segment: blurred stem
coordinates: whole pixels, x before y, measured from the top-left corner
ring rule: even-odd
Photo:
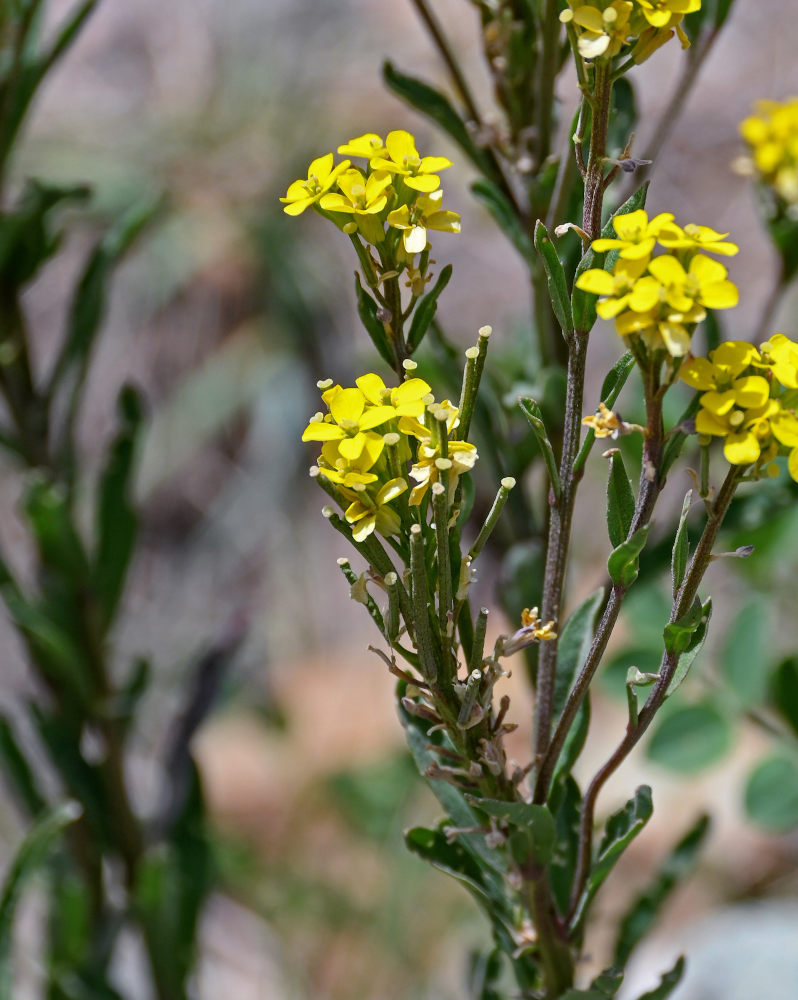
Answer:
[[[553,113],[554,91],[557,74],[557,60],[560,36],[559,5],[557,0],[544,0],[544,6],[541,36],[542,49],[538,66],[539,73],[537,86],[536,105],[537,149],[537,168],[540,169],[550,152]]]
[[[605,783],[623,762],[646,731],[665,698],[682,654],[665,651],[661,661],[658,679],[638,716],[636,724],[628,728],[625,736],[613,753],[595,775],[586,792],[582,805],[578,857],[569,910],[571,917],[576,912],[590,868],[595,807],[598,796]],[[707,521],[684,580],[673,603],[669,621],[673,623],[686,614],[694,602],[698,589],[710,562],[713,547],[743,471],[743,467],[732,465],[709,511]]]

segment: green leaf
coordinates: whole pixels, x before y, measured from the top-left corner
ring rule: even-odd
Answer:
[[[768,606],[754,596],[733,617],[720,653],[719,667],[726,681],[744,706],[761,704],[766,696],[769,680],[764,653],[768,646],[767,639],[770,631]]]
[[[596,619],[604,600],[604,589],[600,588],[594,592],[573,611],[567,620],[558,639],[557,656],[557,666],[553,704],[554,719],[558,718],[566,702],[581,667],[585,661],[593,640]]]
[[[690,645],[694,634],[702,622],[703,608],[700,598],[696,597],[690,609],[678,619],[665,626],[663,633],[665,648],[669,654],[685,652]]]
[[[433,320],[437,309],[437,299],[448,283],[452,274],[452,266],[448,263],[441,271],[437,281],[430,291],[423,296],[416,305],[408,334],[407,341],[410,352],[414,352],[421,342]]]
[[[680,957],[673,968],[662,976],[660,984],[654,989],[640,996],[637,1000],[666,1000],[670,995],[679,983],[684,973],[685,961],[683,957]]]
[[[547,468],[551,488],[555,497],[560,496],[561,486],[557,465],[553,450],[543,418],[542,412],[538,404],[532,398],[520,397],[519,405],[530,426],[539,446]]]
[[[552,854],[555,837],[554,821],[547,807],[523,802],[506,802],[501,800],[481,798],[474,795],[466,794],[466,799],[470,805],[510,826],[530,832],[534,845],[532,849],[534,860],[542,864],[548,863]]]
[[[579,289],[574,285],[571,301],[573,321],[575,329],[590,331],[596,322],[596,312],[595,307],[597,296]],[[616,210],[603,228],[601,234],[601,238],[614,238],[615,232],[611,220],[617,216],[627,214],[644,207],[648,188],[648,181],[632,194],[630,198]],[[618,255],[611,253],[606,255],[597,253],[589,248],[582,257],[575,273],[575,281],[585,271],[594,267],[603,267],[609,271]]]
[[[571,989],[562,995],[560,1000],[611,1000],[617,993],[623,983],[624,975],[623,971],[613,968],[604,971],[595,978],[588,989]]]
[[[413,107],[420,111],[443,129],[460,147],[482,173],[490,175],[493,169],[489,155],[474,142],[471,134],[460,116],[446,97],[427,83],[403,74],[395,69],[392,63],[388,61],[383,64],[383,77],[388,88]]]
[[[728,720],[711,701],[706,701],[677,709],[666,716],[655,731],[647,747],[647,756],[661,766],[680,773],[687,774],[698,772],[723,757],[732,744],[732,731]]]
[[[82,814],[79,804],[73,801],[67,801],[46,813],[28,833],[16,853],[6,873],[0,898],[0,1000],[11,1000],[13,993],[12,953],[14,920],[18,903],[25,885],[45,860],[52,846],[64,829],[76,820]]]
[[[3,765],[2,769],[6,780],[20,803],[31,819],[39,816],[47,806],[27,759],[16,739],[10,722],[6,716],[0,716],[0,755]]]
[[[96,553],[94,557],[93,578],[101,614],[101,627],[105,632],[112,622],[122,593],[127,572],[137,536],[138,520],[133,504],[134,474],[138,440],[142,416],[142,405],[137,392],[130,386],[121,389],[118,405],[121,427],[110,446],[98,489]]]
[[[581,794],[578,784],[570,773],[564,771],[554,778],[548,806],[554,818],[556,835],[555,848],[549,867],[552,889],[558,911],[561,915],[567,912],[572,884],[578,856],[581,808]]]
[[[540,255],[547,278],[549,294],[555,315],[564,334],[569,334],[573,332],[574,328],[571,306],[566,277],[561,261],[545,227],[539,219],[534,229],[534,245]]]
[[[627,538],[634,514],[635,506],[635,498],[631,482],[626,471],[621,451],[615,451],[610,455],[609,473],[607,491],[607,522],[609,535],[613,548],[621,545]]]
[[[639,556],[645,546],[648,534],[652,526],[650,523],[641,527],[628,539],[616,547],[611,554],[608,561],[608,569],[611,580],[617,585],[627,588],[636,580],[639,570]]]
[[[566,773],[572,769],[582,750],[586,741],[589,729],[591,713],[591,706],[590,693],[588,692],[581,704],[566,737],[555,768],[555,776],[561,773]]]
[[[153,221],[163,202],[147,196],[133,205],[112,225],[89,257],[78,284],[71,304],[66,337],[49,382],[51,390],[70,371],[76,371],[78,383],[85,377],[92,350],[106,310],[109,283],[114,269],[142,232]]]
[[[636,789],[635,795],[622,809],[611,815],[607,821],[604,834],[588,878],[586,888],[574,919],[576,925],[581,923],[593,898],[625,850],[646,825],[652,814],[653,808],[650,786],[642,785]]]
[[[774,706],[789,725],[794,733],[798,735],[798,657],[791,657],[784,660],[778,665],[772,680],[772,692],[771,699]]]
[[[405,832],[405,843],[408,849],[434,866],[462,882],[477,896],[489,898],[488,892],[483,882],[482,870],[471,854],[459,842],[449,843],[441,829],[431,829],[423,827],[414,827]]]
[[[688,490],[685,496],[672,551],[671,569],[672,577],[672,592],[675,597],[683,581],[689,557],[689,537],[686,522],[692,500],[692,490]]]
[[[670,852],[662,866],[646,889],[636,898],[621,920],[615,946],[614,963],[622,967],[626,965],[633,950],[646,934],[650,931],[666,902],[675,888],[693,869],[710,827],[710,817],[703,813]]]
[[[72,587],[75,580],[85,578],[88,571],[88,560],[81,541],[74,527],[68,494],[62,487],[43,478],[37,478],[30,486],[25,504],[25,509],[43,566],[56,573]]]
[[[378,304],[362,287],[359,274],[355,271],[355,289],[358,314],[361,321],[380,355],[389,366],[393,367],[394,361],[393,355],[383,323],[378,317]]]
[[[498,186],[490,180],[481,179],[471,184],[471,190],[474,195],[484,206],[530,268],[537,267],[533,243],[512,204]]]
[[[710,597],[701,608],[701,620],[693,632],[686,650],[680,655],[678,663],[667,689],[666,694],[668,698],[677,690],[686,677],[693,663],[703,647],[712,613],[712,601]]]
[[[798,827],[798,765],[793,757],[779,751],[760,761],[750,774],[745,788],[744,801],[746,812],[752,821],[769,832],[786,833]]]

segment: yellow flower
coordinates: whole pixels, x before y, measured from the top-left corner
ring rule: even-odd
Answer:
[[[676,312],[668,308],[667,303],[661,303],[656,307],[644,313],[628,311],[616,317],[616,331],[623,337],[636,336],[651,353],[664,350],[673,357],[683,357],[690,349],[690,332],[688,328],[702,321],[706,315],[706,311],[697,306],[684,313]]]
[[[700,9],[702,0],[636,0],[638,6],[642,15],[651,26],[655,28],[674,27],[674,16],[680,21],[685,14],[694,12]]]
[[[406,186],[421,192],[432,192],[441,185],[437,172],[451,166],[451,161],[443,157],[420,157],[416,149],[414,137],[404,130],[396,130],[389,133],[385,140],[389,159],[378,155],[370,161],[373,169],[401,175]]]
[[[779,383],[785,388],[794,389],[798,388],[798,345],[783,334],[774,334],[766,342],[761,345],[761,367],[768,368]]]
[[[392,509],[386,505],[406,491],[409,485],[402,477],[396,477],[385,483],[373,497],[364,489],[357,491],[356,496],[345,512],[345,519],[354,526],[352,532],[354,540],[362,543],[375,529],[385,536],[396,534],[400,530],[401,522],[399,515]]]
[[[374,433],[372,429],[395,417],[395,409],[390,405],[368,406],[366,398],[360,389],[335,387],[338,391],[325,393],[330,411],[330,420],[314,420],[309,423],[302,435],[302,441],[338,442],[338,453],[349,462],[357,460],[368,443],[380,453],[384,444],[381,435]]]
[[[411,492],[409,502],[411,506],[419,505],[429,488],[441,479],[441,472],[449,471],[449,502],[453,498],[459,476],[472,469],[478,457],[476,446],[468,442],[448,438],[459,424],[459,411],[448,399],[437,403],[433,401],[427,405],[423,424],[418,418],[411,416],[399,418],[399,430],[418,439],[416,460],[408,475],[418,483]],[[439,436],[444,429],[447,436],[447,457],[443,458]]]
[[[702,405],[717,415],[724,414],[736,405],[745,408],[753,408],[763,405],[769,396],[769,386],[765,377],[754,375],[742,376],[743,371],[760,359],[759,353],[750,343],[739,341],[726,341],[709,354],[709,358],[694,358],[684,364],[680,370],[679,377],[690,386],[705,393],[701,398]]]
[[[789,204],[794,204],[798,199],[798,97],[792,97],[783,102],[759,101],[756,105],[756,114],[745,119],[740,126],[740,133],[752,152],[750,164],[759,174],[762,180],[771,185],[780,197]]]
[[[412,205],[405,205],[389,213],[386,220],[390,226],[403,231],[403,243],[405,251],[411,255],[424,251],[427,243],[427,229],[455,233],[459,233],[461,229],[460,217],[458,213],[441,209],[442,191],[438,190],[426,195],[420,195]]]
[[[352,138],[349,142],[338,147],[338,153],[347,156],[363,158],[370,160],[376,157],[383,157],[387,151],[384,141],[380,136],[374,133],[366,133],[356,138]]]
[[[630,0],[615,0],[601,10],[598,6],[587,4],[579,4],[571,10],[565,10],[560,15],[560,21],[564,23],[572,22],[577,28],[579,54],[586,59],[593,59],[598,57],[611,58],[619,53],[630,33],[629,20],[634,7]]]
[[[316,202],[331,188],[336,181],[350,166],[350,161],[346,160],[333,167],[333,154],[329,153],[312,161],[308,169],[308,175],[306,180],[299,179],[290,185],[285,196],[278,199],[286,204],[284,210],[287,215],[297,215]]]
[[[339,192],[332,192],[321,196],[320,205],[323,210],[358,215],[372,215],[380,213],[387,204],[386,189],[391,185],[391,176],[383,171],[372,173],[367,179],[359,169],[351,168],[337,178]]]
[[[729,241],[724,241],[729,233],[719,233],[710,227],[693,224],[686,225],[683,229],[673,223],[664,228],[657,238],[658,242],[664,247],[671,249],[689,249],[715,253],[727,256],[735,256],[738,252],[740,247]]]
[[[409,416],[417,417],[424,413],[425,407],[424,399],[430,392],[430,385],[420,378],[413,378],[403,381],[399,386],[389,389],[378,375],[371,373],[357,378],[356,383],[368,402],[376,406],[380,406],[385,403],[390,406],[397,417]]]
[[[603,296],[596,306],[598,315],[605,319],[613,318],[627,308],[638,312],[644,312],[652,308],[657,303],[659,296],[659,284],[652,278],[640,277],[646,269],[648,263],[647,259],[625,260],[620,257],[611,273],[598,268],[589,269],[582,273],[576,281],[576,287],[584,291]]]
[[[738,288],[731,282],[726,280],[727,270],[718,262],[700,254],[691,258],[687,272],[675,256],[667,254],[655,258],[648,264],[648,270],[660,283],[663,289],[661,296],[675,312],[686,313],[695,305],[716,309],[736,307],[739,299]]]
[[[618,249],[621,257],[626,260],[639,260],[649,257],[654,248],[657,239],[664,226],[669,226],[673,221],[674,217],[672,213],[660,213],[649,222],[647,212],[641,209],[630,213],[613,217],[612,222],[618,239],[604,238],[593,241],[592,250],[599,252]]]
[[[731,409],[720,415],[702,407],[696,418],[696,431],[700,434],[724,437],[724,456],[729,463],[735,465],[749,465],[759,461],[763,450],[771,436],[770,418],[779,412],[779,403],[773,399],[768,399],[763,406],[745,410],[736,408]]]
[[[776,414],[770,420],[772,433],[779,443],[790,449],[788,460],[788,471],[792,479],[798,482],[798,418],[793,410],[782,410]]]

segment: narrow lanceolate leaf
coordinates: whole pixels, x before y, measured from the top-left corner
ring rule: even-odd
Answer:
[[[680,981],[683,975],[685,966],[685,960],[681,956],[677,961],[674,967],[663,975],[660,984],[656,988],[640,996],[637,1000],[665,1000],[669,997]]]
[[[677,666],[666,693],[666,697],[670,697],[678,688],[686,677],[691,667],[701,650],[706,639],[709,622],[712,614],[712,599],[710,598],[702,605],[700,622],[692,634],[686,650],[681,654]]]
[[[574,327],[579,330],[591,330],[596,321],[596,295],[579,289],[574,285],[571,301]],[[615,234],[611,220],[617,216],[627,214],[644,207],[648,188],[647,181],[622,205],[616,211],[604,227],[601,234],[601,238],[613,238]],[[586,270],[596,267],[602,267],[610,271],[617,257],[617,253],[599,254],[589,248],[582,257],[575,274],[575,281]]]
[[[607,522],[610,541],[614,547],[621,545],[627,538],[634,514],[635,506],[635,499],[631,482],[626,472],[622,454],[618,451],[614,451],[610,458],[609,473],[607,491]]]
[[[97,540],[94,569],[95,587],[101,610],[102,628],[107,629],[112,622],[123,588],[137,533],[138,521],[133,505],[133,481],[138,437],[142,415],[142,407],[138,394],[130,387],[125,387],[120,394],[118,409],[122,426],[110,447],[105,468],[100,481],[97,509]]]
[[[675,597],[683,581],[689,557],[689,539],[686,522],[692,499],[692,490],[689,490],[685,495],[673,547],[671,564],[672,576],[672,592]]]
[[[610,577],[614,584],[627,588],[636,580],[639,570],[639,556],[645,546],[648,534],[652,525],[650,523],[641,527],[627,540],[616,547],[611,554],[608,561],[608,569]]]
[[[358,314],[361,321],[380,355],[389,366],[393,366],[395,360],[390,347],[384,325],[378,317],[378,305],[370,295],[363,289],[359,275],[355,272],[355,289]]]
[[[407,339],[409,349],[412,353],[418,347],[431,324],[436,312],[438,298],[450,280],[452,273],[452,265],[446,265],[441,271],[437,281],[430,291],[423,296],[416,306],[411,323]]]
[[[594,863],[589,875],[585,891],[574,918],[575,925],[580,924],[594,896],[628,846],[642,830],[652,815],[653,809],[650,787],[643,785],[636,790],[634,798],[630,799],[624,807],[609,817]]]
[[[558,650],[553,709],[555,720],[560,715],[580,669],[586,658],[594,636],[596,618],[603,602],[604,590],[598,589],[576,608],[568,618],[558,640]]]
[[[383,76],[387,87],[409,104],[437,123],[443,130],[449,134],[482,173],[490,174],[492,169],[490,159],[484,150],[475,143],[463,120],[446,97],[427,83],[401,73],[389,61],[383,65]]]
[[[519,405],[531,428],[540,449],[546,465],[552,491],[555,497],[559,496],[561,489],[560,480],[555,457],[540,407],[533,399],[521,397],[519,401]]]
[[[0,899],[0,1000],[13,1000],[12,946],[14,919],[18,903],[25,885],[44,861],[51,847],[66,826],[77,820],[81,813],[80,804],[69,800],[45,814],[26,836],[6,873]]]
[[[30,818],[35,818],[44,811],[46,803],[26,757],[18,743],[9,720],[4,716],[0,716],[0,757],[6,782],[10,785],[13,793]]]
[[[471,189],[475,197],[483,204],[494,220],[529,266],[536,266],[533,243],[526,229],[520,221],[518,215],[513,206],[501,189],[492,181],[481,179],[472,184]]]
[[[572,333],[574,328],[570,298],[564,270],[561,261],[545,227],[539,219],[534,229],[534,245],[540,255],[546,274],[549,293],[553,309],[564,335]]]
[[[653,880],[635,900],[622,919],[619,928],[615,947],[614,962],[619,966],[625,966],[632,952],[640,941],[651,929],[673,891],[692,871],[710,828],[710,817],[703,813],[671,851]]]

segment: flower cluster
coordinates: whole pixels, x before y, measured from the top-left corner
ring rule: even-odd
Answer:
[[[403,518],[392,503],[407,493],[406,506],[420,506],[429,488],[446,481],[452,498],[460,475],[472,469],[478,457],[475,445],[456,439],[460,411],[447,400],[436,402],[427,382],[416,376],[390,389],[377,374],[370,373],[357,378],[355,387],[345,389],[329,380],[318,384],[329,412],[315,414],[303,433],[302,440],[322,443],[321,455],[310,473],[327,481],[330,491],[344,508],[344,517],[353,527],[353,538],[362,542],[375,530],[387,537],[399,533]]]
[[[335,165],[332,152],[313,160],[306,179],[295,180],[281,199],[287,214],[298,215],[311,206],[351,234],[358,232],[368,244],[379,245],[394,231],[401,234],[404,253],[411,257],[427,247],[427,229],[456,233],[460,231],[460,218],[457,213],[443,209],[439,172],[453,165],[446,157],[418,155],[413,135],[403,130],[394,130],[385,139],[374,133],[366,133],[338,147],[339,154],[364,161],[364,167],[353,167],[349,158]]]
[[[673,36],[675,31],[684,49],[691,44],[682,26],[684,15],[701,9],[701,0],[570,0],[569,7],[559,15],[562,23],[571,24],[576,32],[579,54],[586,59],[610,59],[618,55],[625,46],[631,45],[631,57],[635,63],[641,63]]]
[[[671,213],[662,213],[651,219],[643,209],[613,218],[616,238],[603,238],[592,242],[593,251],[603,253],[609,251],[618,252],[612,271],[595,268],[584,271],[576,280],[576,288],[602,296],[597,305],[597,313],[604,319],[615,318],[617,332],[630,341],[631,346],[640,345],[651,354],[663,350],[674,357],[681,357],[688,353],[692,329],[706,317],[706,308],[719,309],[737,306],[739,289],[727,278],[727,269],[705,253],[731,256],[738,252],[737,245],[725,241],[725,235],[705,226],[689,224],[683,228],[677,225]],[[652,256],[657,244],[667,252]]]
[[[752,344],[740,341],[724,342],[706,357],[692,358],[683,365],[679,373],[682,380],[701,392],[699,413],[696,418],[696,431],[700,434],[724,438],[724,456],[730,464],[741,466],[753,465],[755,475],[780,453],[788,453],[788,468],[793,480],[798,480],[798,345],[782,334],[775,334],[757,350]]]
[[[749,172],[757,174],[764,182],[772,187],[780,198],[790,206],[798,206],[798,97],[793,97],[782,103],[762,100],[756,103],[756,114],[745,119],[740,126],[741,135],[749,147],[750,157],[739,162]]]

